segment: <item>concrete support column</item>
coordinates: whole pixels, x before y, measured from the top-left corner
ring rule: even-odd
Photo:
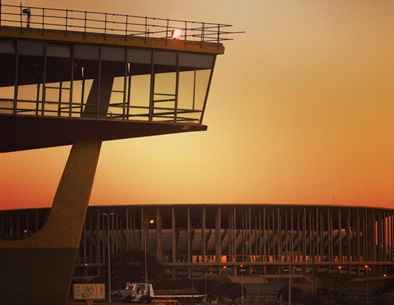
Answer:
[[[141,207],[140,210],[140,228],[140,249],[144,250],[145,248],[145,228],[144,224],[145,218],[144,211],[144,207]]]
[[[236,264],[235,264],[237,260],[237,240],[238,236],[237,223],[237,218],[236,207],[232,208],[232,262],[234,265],[234,269],[233,273],[236,277],[238,272],[237,273],[238,268]]]
[[[176,222],[175,213],[175,209],[173,206],[171,209],[171,214],[172,232],[172,263],[176,263],[177,259],[176,248],[177,244],[176,239]],[[175,268],[173,268],[172,271],[172,277],[175,278]]]
[[[338,235],[339,245],[339,252],[338,252],[340,263],[343,263],[343,257],[342,240],[343,236],[342,215],[342,208],[339,208],[338,211],[338,231],[339,237]]]
[[[206,261],[207,250],[206,247],[206,209],[204,206],[202,209],[202,249],[203,259],[205,263]]]
[[[361,261],[361,233],[360,216],[360,209],[357,209],[356,218],[356,224],[357,238],[356,242],[357,256],[357,261]]]
[[[392,261],[394,258],[394,217],[392,212],[391,211],[390,220],[390,229],[389,227],[390,233],[390,258],[388,258]]]
[[[161,237],[162,233],[162,221],[161,217],[160,208],[157,208],[156,211],[156,255],[157,259],[161,262],[163,258],[162,255],[162,241]]]
[[[77,142],[73,144],[53,201],[53,206],[48,219],[44,227],[30,238],[16,241],[0,241],[0,292],[2,304],[11,305],[64,305],[68,301],[69,291],[75,261],[78,251],[90,196],[101,147],[101,139],[94,139]],[[105,115],[112,89],[113,75],[107,75],[100,81],[94,80],[87,104],[101,111],[96,116]],[[22,273],[24,277],[23,281],[19,280]]]
[[[220,264],[221,262],[221,222],[222,216],[221,211],[221,207],[218,207],[216,212],[215,231],[215,250],[216,262]]]
[[[190,264],[191,264],[192,260],[191,253],[191,245],[192,241],[191,232],[191,222],[190,207],[188,207],[187,210],[187,263]],[[188,267],[188,278],[191,279],[192,277],[192,272],[191,267]]]
[[[266,243],[268,239],[269,235],[268,234],[269,230],[267,224],[266,209],[264,206],[263,211],[263,259],[265,264],[268,261],[268,259],[269,255],[267,251],[267,247]],[[266,265],[264,265],[263,269],[265,274],[267,273],[267,269]]]
[[[78,252],[85,217],[102,141],[88,141],[90,142],[77,143],[73,145],[54,199],[54,204],[47,223],[41,230],[28,239],[17,241],[0,241],[0,292],[3,304],[12,305],[40,305],[44,304],[63,305],[67,302],[75,258]],[[24,274],[24,281],[20,281],[20,274]]]

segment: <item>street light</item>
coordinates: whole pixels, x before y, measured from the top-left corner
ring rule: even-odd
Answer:
[[[368,275],[369,270],[370,272],[370,267],[367,265],[364,266],[366,277],[366,305],[370,304],[369,303],[369,290]]]
[[[241,305],[244,305],[244,282],[243,273],[245,269],[244,270],[244,265],[242,264],[240,265],[241,281]]]
[[[21,19],[23,14],[23,16],[26,16],[26,27],[29,28],[30,28],[30,22],[32,13],[31,12],[31,8],[27,6],[22,6],[22,0],[20,3],[21,15]],[[0,0],[0,4],[1,6],[1,2]]]
[[[103,216],[107,218],[107,265],[107,277],[108,297],[108,303],[110,304],[112,303],[111,294],[111,258],[110,239],[110,216],[112,221],[112,216],[116,215],[116,214],[112,212],[110,213],[102,213]]]
[[[147,225],[145,226],[144,243],[144,275],[145,283],[148,283],[148,275],[147,256],[147,251],[148,253],[147,245],[147,241],[149,237],[149,225],[153,225],[155,224],[155,220],[153,219],[149,219],[146,223]]]
[[[291,305],[292,305],[292,274],[293,268],[291,260],[291,258],[290,257],[289,268],[288,287],[288,304]]]
[[[293,268],[293,255],[294,253],[293,236],[291,236],[290,247],[291,247],[291,251],[290,253],[290,248],[288,248],[288,252],[287,250],[289,262],[288,273],[289,273],[288,280],[288,304],[291,305],[292,305],[292,284]]]
[[[204,276],[204,301],[206,304],[207,300],[207,275],[208,269],[205,269]]]

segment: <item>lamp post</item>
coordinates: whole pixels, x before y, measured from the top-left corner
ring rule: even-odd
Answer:
[[[289,274],[288,281],[288,304],[291,305],[292,305],[292,285],[293,267],[293,251],[290,252],[290,248],[288,252],[289,265],[288,269]],[[293,238],[291,235],[291,250],[293,250]]]
[[[153,219],[151,219],[147,221],[145,226],[144,243],[144,279],[145,283],[148,283],[148,266],[147,259],[148,247],[149,231],[150,225],[154,225],[155,224],[155,220]]]
[[[370,304],[369,303],[369,290],[368,275],[369,270],[370,270],[368,265],[366,265],[364,266],[366,277],[366,305]]]
[[[208,270],[206,268],[204,275],[204,301],[207,302],[207,274]]]
[[[21,0],[20,5],[21,13],[20,11],[21,17],[21,27],[22,25],[22,15],[25,16],[26,16],[26,28],[30,28],[31,12],[31,8],[25,5],[25,6],[22,5],[22,1]],[[1,0],[0,3],[1,5]],[[27,2],[26,0],[25,3]]]
[[[288,284],[288,304],[291,305],[292,305],[292,265],[290,260],[289,265],[289,269],[288,273],[289,271]]]
[[[106,226],[107,234],[107,277],[108,303],[110,304],[112,303],[111,292],[111,266],[111,249],[110,244],[111,246],[110,239],[110,218],[111,220],[111,225],[112,223],[112,217],[116,214],[112,212],[110,213],[105,213],[101,214],[107,219],[107,228]]]
[[[241,305],[244,305],[244,281],[243,277],[244,265],[242,264],[240,265],[241,279]]]

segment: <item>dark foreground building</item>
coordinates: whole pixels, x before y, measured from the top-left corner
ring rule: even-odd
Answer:
[[[282,205],[262,205],[226,204],[222,205],[148,205],[110,206],[93,206],[89,207],[76,268],[76,274],[81,266],[92,266],[98,270],[106,268],[108,245],[111,250],[111,256],[116,256],[127,251],[140,251],[157,258],[167,270],[170,277],[177,278],[202,278],[206,272],[236,276],[242,273],[252,276],[283,277],[291,270],[294,275],[304,275],[333,270],[362,276],[367,272],[371,275],[381,276],[390,274],[394,264],[394,211],[389,209],[354,207]],[[22,210],[4,211],[0,213],[0,239],[22,239],[30,236],[44,226],[50,211],[49,209]]]

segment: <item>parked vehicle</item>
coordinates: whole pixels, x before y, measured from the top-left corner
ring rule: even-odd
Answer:
[[[153,285],[149,283],[133,283],[127,282],[125,289],[120,290],[113,292],[112,296],[120,300],[125,302],[136,303],[143,303],[147,304],[152,302],[156,304],[161,303],[169,304],[174,305],[181,303],[198,303],[202,301],[205,296],[204,294],[187,293],[177,290],[169,290],[160,292],[156,294],[153,288]]]

